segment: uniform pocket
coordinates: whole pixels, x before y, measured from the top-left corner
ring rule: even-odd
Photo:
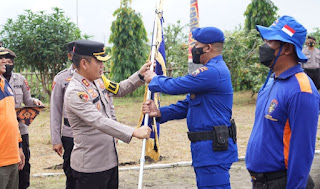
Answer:
[[[14,94],[15,92],[15,103],[19,105],[20,107],[20,105],[23,101],[23,91],[20,89],[15,89]]]

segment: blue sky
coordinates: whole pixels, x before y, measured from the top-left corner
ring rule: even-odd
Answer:
[[[115,10],[120,7],[120,0],[93,0],[89,1],[85,0],[12,0],[4,2],[0,7],[0,29],[8,18],[15,18],[18,14],[23,14],[25,9],[30,9],[33,11],[43,11],[50,12],[52,7],[58,7],[64,10],[66,15],[75,23],[78,21],[78,25],[83,32],[93,36],[91,39],[105,43],[109,46],[108,42],[111,24],[115,19],[112,15]],[[243,14],[251,0],[198,0],[201,27],[208,26],[214,26],[224,30],[231,30],[244,23],[244,18]],[[320,0],[272,0],[279,9],[278,12],[279,15],[289,15],[294,17],[307,28],[308,32],[312,32],[315,27],[320,27],[320,15],[319,11],[320,7]],[[164,25],[173,24],[180,20],[183,25],[189,23],[189,4],[190,0],[163,0],[164,17],[165,21]],[[141,14],[150,40],[152,30],[156,0],[132,0],[132,6],[137,12]],[[78,10],[76,7],[78,3]]]

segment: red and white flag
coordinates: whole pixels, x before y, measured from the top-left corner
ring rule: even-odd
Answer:
[[[282,28],[282,32],[283,31],[291,37],[294,35],[295,31],[294,29],[287,25],[286,25]]]

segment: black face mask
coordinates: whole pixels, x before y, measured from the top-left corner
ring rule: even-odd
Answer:
[[[260,62],[267,67],[271,67],[270,66],[272,62],[275,58],[275,49],[272,49],[267,43],[263,44],[265,45],[259,46],[259,62]]]
[[[5,65],[6,69],[6,72],[2,75],[9,81],[12,74],[12,71],[14,67],[14,65],[12,65],[7,64]]]
[[[200,56],[205,53],[203,51],[203,47],[201,48],[197,48],[194,46],[191,51],[192,53],[192,55],[193,63],[197,64],[201,64],[200,61]]]
[[[310,47],[314,47],[315,45],[315,43],[313,42],[311,42],[307,45]]]

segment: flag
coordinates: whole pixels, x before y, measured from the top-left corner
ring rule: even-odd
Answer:
[[[44,107],[45,106],[26,106],[21,108],[17,108],[14,110],[16,110],[18,122],[21,122],[29,126],[35,118],[40,112]]]
[[[188,62],[192,62],[192,55],[191,51],[194,45],[195,41],[192,36],[192,32],[195,28],[199,27],[199,19],[198,4],[197,0],[190,0],[190,23],[189,40],[188,57]]]
[[[157,31],[156,42],[151,41],[153,42],[150,44],[157,44],[157,47],[155,55],[155,60],[156,65],[154,70],[157,75],[166,75],[166,65],[165,44],[163,38],[163,28],[162,30],[163,17],[162,12],[163,14],[162,5],[162,0],[160,0],[158,11],[158,16],[157,16],[155,24],[157,24]],[[146,149],[145,151],[146,155],[155,161],[158,161],[160,157],[160,147],[159,143],[160,131],[160,125],[156,120],[155,118],[149,117],[148,125],[152,130],[150,137],[146,142]],[[151,92],[151,98],[155,103],[159,108],[160,106],[160,93],[155,93]],[[141,112],[138,125],[139,127],[144,125],[144,114]],[[148,84],[145,89],[144,102],[147,100]]]
[[[294,35],[295,31],[294,29],[287,25],[286,25],[282,28],[282,32],[283,31],[291,37]]]

